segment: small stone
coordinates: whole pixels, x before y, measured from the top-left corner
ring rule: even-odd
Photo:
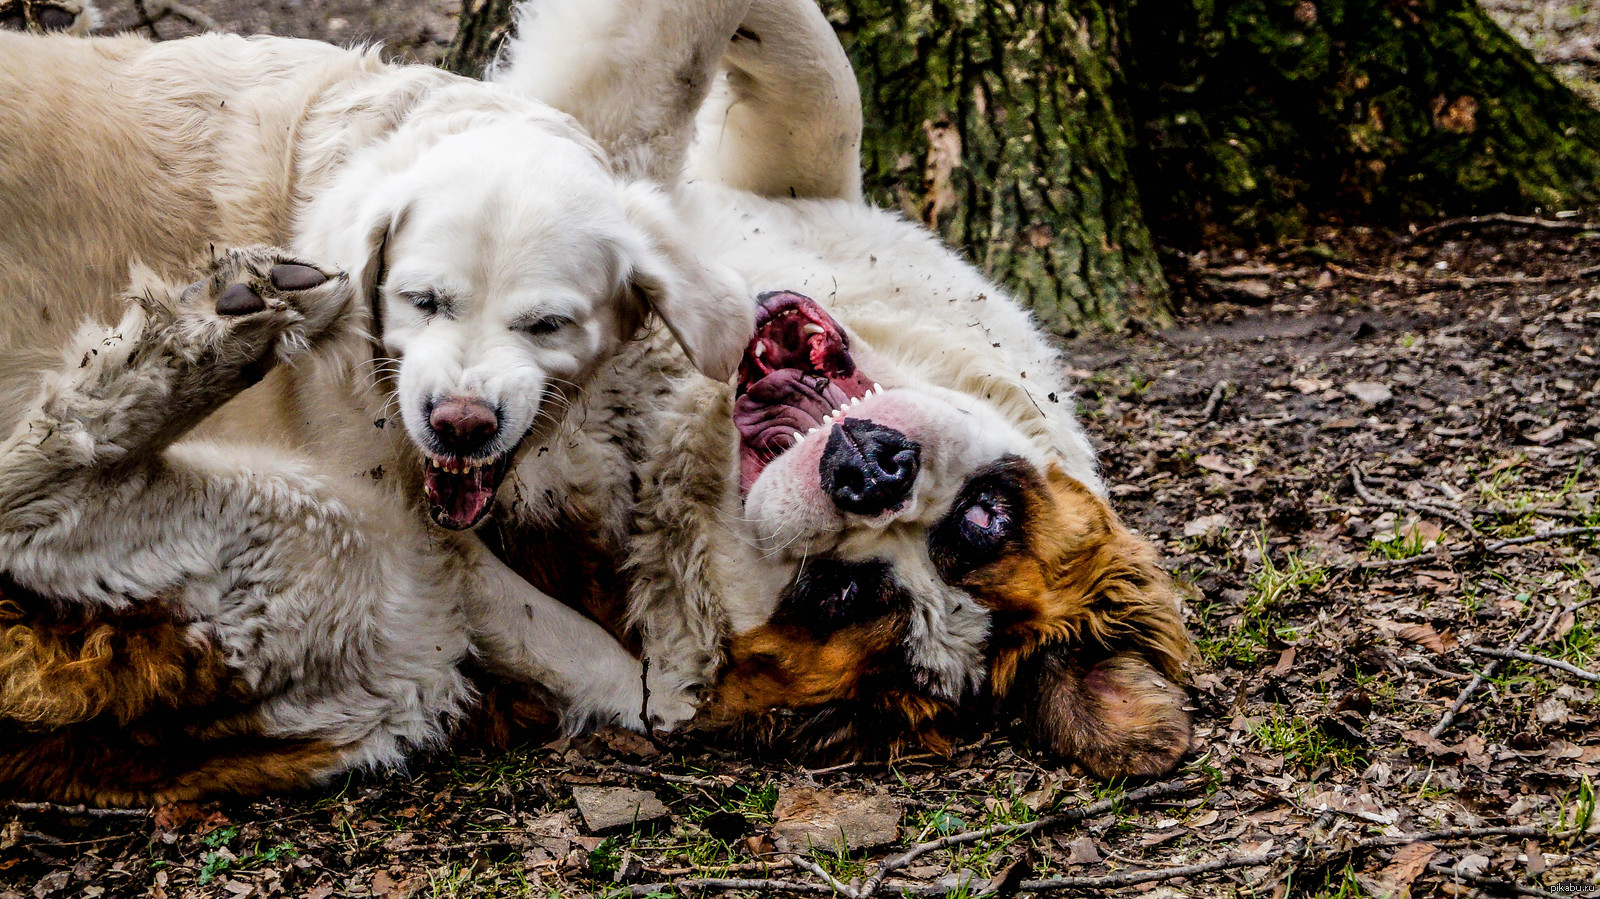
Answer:
[[[1207,537],[1230,526],[1228,515],[1219,513],[1200,517],[1192,520],[1185,525],[1183,531],[1183,536],[1191,538]]]
[[[1345,391],[1367,405],[1375,406],[1389,401],[1394,397],[1391,389],[1385,384],[1378,382],[1353,382],[1345,386]]]
[[[575,786],[573,795],[586,828],[592,833],[598,834],[664,818],[668,816],[668,810],[653,793],[634,789],[590,786]]]
[[[829,851],[869,849],[894,842],[899,837],[898,826],[902,811],[898,803],[885,794],[840,793],[799,786],[781,789],[774,811],[773,837],[778,850],[785,852],[803,852],[813,848]]]
[[[1568,706],[1559,699],[1552,698],[1539,703],[1536,707],[1535,711],[1537,719],[1542,725],[1560,725],[1567,722],[1570,712]]]

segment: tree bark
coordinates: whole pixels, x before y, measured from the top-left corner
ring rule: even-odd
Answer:
[[[1397,224],[1407,219],[1495,210],[1551,210],[1596,197],[1600,176],[1600,115],[1554,79],[1470,0],[820,0],[855,66],[863,90],[863,181],[869,197],[927,223],[1061,331],[1087,323],[1166,322],[1171,308],[1154,245],[1186,247],[1303,237],[1313,225],[1330,220]],[[512,0],[468,0],[447,67],[476,75],[506,32]]]
[[[1123,89],[1115,63],[1121,51],[1113,0],[824,0],[823,5],[853,60],[862,88],[866,129],[863,140],[864,186],[869,196],[931,226],[1029,305],[1045,324],[1063,330],[1088,321],[1116,327],[1131,317],[1159,324],[1169,317],[1168,295],[1128,164],[1129,125],[1119,102]]]
[[[1189,246],[1302,237],[1310,226],[1329,219],[1396,224],[1409,220],[1490,211],[1553,211],[1594,198],[1600,171],[1600,115],[1558,81],[1470,0],[1131,0],[1127,17],[1129,107],[1140,126],[1132,157],[1147,216],[1165,244]]]
[[[493,60],[511,29],[512,15],[516,0],[464,0],[457,31],[440,65],[447,70],[473,78],[481,78],[489,62]]]

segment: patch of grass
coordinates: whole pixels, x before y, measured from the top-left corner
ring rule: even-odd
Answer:
[[[1413,528],[1403,533],[1397,531],[1391,535],[1372,538],[1368,543],[1368,550],[1372,553],[1391,560],[1402,560],[1421,555],[1426,550],[1427,542],[1417,528]]]
[[[1272,718],[1255,726],[1251,732],[1263,749],[1281,756],[1307,770],[1317,769],[1326,763],[1338,768],[1364,767],[1367,763],[1365,755],[1359,748],[1334,739],[1306,718],[1276,714]]]
[[[244,870],[274,863],[281,859],[297,857],[298,853],[290,842],[284,841],[263,849],[259,845],[241,854],[235,854],[228,846],[239,835],[237,826],[226,826],[213,831],[202,837],[201,842],[210,850],[202,854],[197,883],[205,886],[227,871]]]
[[[1246,613],[1258,613],[1280,606],[1285,600],[1295,598],[1326,583],[1328,569],[1310,562],[1297,553],[1286,553],[1282,565],[1273,562],[1267,542],[1258,538],[1262,566],[1251,576],[1249,597],[1246,603]]]
[[[1590,777],[1585,776],[1570,798],[1563,801],[1559,819],[1559,830],[1584,832],[1596,818],[1597,795],[1595,785]]]
[[[534,897],[554,897],[562,895],[560,891],[540,886],[529,881],[524,871],[517,865],[490,865],[486,867],[470,863],[453,863],[428,873],[428,883],[424,892],[417,894],[428,899],[530,899]]]
[[[1275,641],[1293,639],[1298,629],[1286,624],[1279,610],[1284,605],[1306,594],[1327,582],[1328,570],[1295,553],[1286,553],[1281,563],[1273,561],[1265,540],[1257,538],[1262,564],[1250,577],[1250,587],[1237,623],[1226,629],[1217,618],[1217,608],[1214,604],[1203,609],[1203,621],[1196,641],[1204,658],[1211,664],[1228,663],[1255,665]]]
[[[1357,870],[1354,866],[1347,863],[1341,870],[1328,872],[1327,878],[1319,890],[1311,894],[1312,899],[1365,899],[1370,895],[1360,884],[1356,878]]]

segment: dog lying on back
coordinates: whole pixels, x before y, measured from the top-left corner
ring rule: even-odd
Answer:
[[[810,0],[710,0],[687,4],[529,0],[495,80],[575,114],[622,165],[673,184],[690,241],[763,292],[757,326],[732,387],[696,376],[670,345],[634,346],[603,372],[550,447],[566,464],[519,466],[496,514],[503,553],[513,566],[640,643],[652,671],[705,701],[693,725],[782,748],[852,753],[918,745],[942,750],[953,736],[1020,714],[1043,745],[1104,777],[1163,774],[1187,752],[1191,732],[1181,683],[1192,649],[1174,592],[1148,544],[1128,531],[1106,503],[1091,449],[1075,417],[1056,351],[1014,301],[925,230],[862,202],[859,171],[860,105],[852,70],[829,25]],[[561,532],[595,535],[559,558],[536,550]],[[601,571],[626,560],[612,591],[572,570]]]
[[[567,723],[674,724],[693,712],[663,687],[644,721],[641,663],[599,626],[529,585],[490,553],[476,534],[505,473],[548,437],[591,375],[654,315],[711,377],[730,376],[748,336],[753,307],[737,277],[697,261],[666,198],[648,184],[613,177],[602,152],[570,117],[496,87],[309,41],[206,36],[156,45],[137,38],[85,39],[0,32],[0,435],[0,672],[0,792],[71,801],[132,802],[299,786],[353,767],[395,764],[411,749],[439,743],[472,698],[459,666],[468,656],[547,695]],[[209,249],[264,244],[288,250],[213,251],[197,276],[186,272]]]

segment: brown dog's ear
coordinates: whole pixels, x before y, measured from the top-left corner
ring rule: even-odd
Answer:
[[[1074,760],[1099,778],[1162,776],[1172,770],[1191,747],[1192,731],[1185,692],[1136,653],[1122,653],[1090,665],[1071,659],[1062,649],[1045,650],[1027,723],[1035,736],[1055,753]]]
[[[1103,778],[1162,775],[1173,769],[1190,747],[1191,729],[1184,691],[1179,684],[1193,655],[1193,645],[1183,625],[1177,594],[1150,544],[1126,528],[1104,501],[1052,464],[1047,473],[1058,533],[1042,554],[1051,560],[1050,605],[1055,614],[1033,622],[1041,639],[1029,653],[1009,694],[1015,708],[1022,708],[1034,734],[1050,748]]]

